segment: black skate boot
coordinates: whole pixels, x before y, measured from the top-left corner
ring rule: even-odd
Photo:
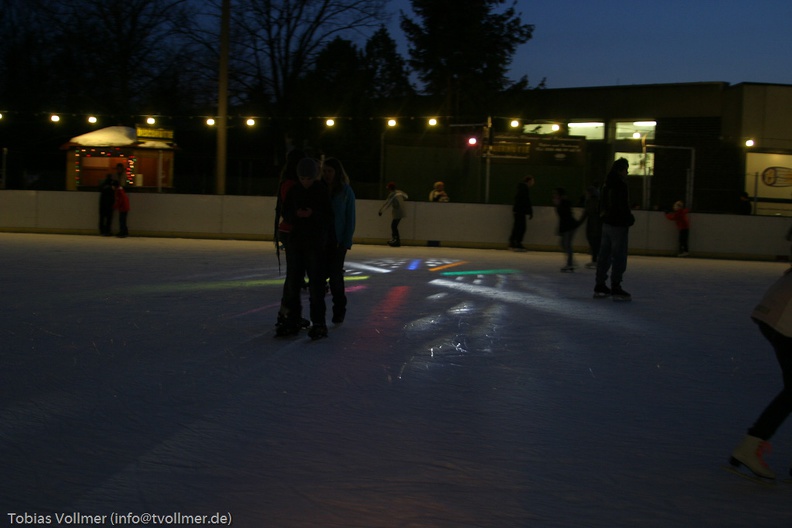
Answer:
[[[300,324],[292,321],[285,321],[284,323],[276,326],[275,337],[284,337],[293,336],[299,334],[301,328]]]
[[[313,325],[308,332],[308,336],[313,340],[317,340],[319,339],[328,337],[328,328],[324,325]]]
[[[612,291],[605,283],[599,284],[599,283],[595,285],[594,293],[593,298],[603,298],[611,296]]]
[[[631,301],[631,294],[621,288],[621,283],[613,283],[611,291],[612,299],[615,301]]]
[[[345,316],[346,308],[339,308],[333,307],[333,313],[332,322],[335,324],[339,324],[344,322]]]

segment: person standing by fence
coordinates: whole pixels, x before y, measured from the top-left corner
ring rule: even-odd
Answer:
[[[525,251],[523,241],[526,230],[526,218],[533,219],[533,210],[531,200],[530,188],[535,184],[535,180],[533,176],[527,174],[518,185],[516,191],[512,210],[513,214],[513,226],[509,240],[509,249],[515,251]]]

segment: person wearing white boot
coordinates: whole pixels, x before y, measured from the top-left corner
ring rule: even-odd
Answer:
[[[730,462],[735,468],[744,465],[757,476],[766,479],[775,479],[775,475],[763,458],[763,453],[770,453],[770,446],[768,442],[792,411],[792,268],[790,268],[770,288],[750,316],[759,326],[761,332],[774,348],[775,354],[782,372],[784,386],[780,393],[770,402],[750,429],[740,445],[733,451]]]

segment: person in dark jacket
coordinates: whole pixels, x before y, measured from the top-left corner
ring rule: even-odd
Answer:
[[[561,238],[561,246],[566,258],[566,265],[560,269],[564,272],[572,272],[575,268],[573,258],[573,250],[572,241],[576,230],[579,225],[578,221],[574,217],[572,210],[572,205],[564,188],[556,188],[553,194],[553,200],[559,220],[558,234]]]
[[[600,203],[600,217],[602,221],[602,234],[600,251],[598,258],[594,294],[595,298],[611,296],[615,300],[631,301],[631,295],[622,288],[622,281],[627,263],[629,228],[634,224],[635,220],[630,207],[629,191],[626,179],[628,172],[629,162],[624,158],[619,158],[613,164],[607,176],[601,192]],[[610,289],[606,284],[609,271],[611,282]]]
[[[113,179],[111,174],[107,174],[105,179],[100,185],[99,218],[99,225],[100,235],[109,236],[112,234],[112,227],[115,198],[115,191],[113,187]]]
[[[281,177],[276,197],[276,204],[274,224],[274,240],[280,273],[280,252],[287,247],[291,226],[283,216],[283,204],[290,189],[295,185],[299,185],[296,169],[298,162],[307,157],[303,150],[293,148],[287,155],[285,164],[281,173]],[[285,324],[287,308],[284,302],[289,282],[288,275],[283,286],[283,294],[281,300],[281,307],[278,312],[276,326]],[[304,328],[310,325],[309,321],[303,318],[301,322]]]
[[[302,311],[300,295],[304,277],[307,273],[309,283],[310,317],[312,325],[308,333],[312,340],[327,337],[325,293],[327,272],[326,267],[326,257],[329,247],[335,244],[335,233],[331,200],[327,187],[319,178],[319,165],[313,158],[302,158],[297,165],[297,174],[300,182],[289,190],[283,204],[283,217],[291,226],[286,252],[287,271],[283,302],[285,314],[284,322],[276,328],[276,336],[296,335],[301,329]]]
[[[590,248],[591,261],[586,264],[586,268],[596,268],[600,247],[602,232],[602,221],[599,215],[599,204],[600,198],[599,191],[596,186],[591,186],[587,188],[584,204],[584,216],[580,223],[585,222],[585,228],[586,238]]]
[[[531,220],[533,216],[533,212],[530,194],[530,188],[534,186],[535,181],[533,176],[528,175],[518,184],[513,207],[513,215],[514,219],[513,226],[509,240],[509,249],[515,251],[525,251],[523,244],[523,240],[526,230],[526,216]]]

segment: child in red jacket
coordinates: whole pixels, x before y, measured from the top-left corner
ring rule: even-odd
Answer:
[[[682,257],[689,255],[688,249],[689,231],[690,223],[688,215],[690,209],[684,208],[684,202],[680,201],[676,201],[673,207],[673,211],[666,213],[666,218],[675,222],[679,233],[679,252],[677,256]]]
[[[119,213],[119,232],[117,236],[123,238],[128,236],[127,218],[130,207],[129,199],[124,189],[117,180],[114,180],[112,184],[115,194],[115,200],[114,207]]]

